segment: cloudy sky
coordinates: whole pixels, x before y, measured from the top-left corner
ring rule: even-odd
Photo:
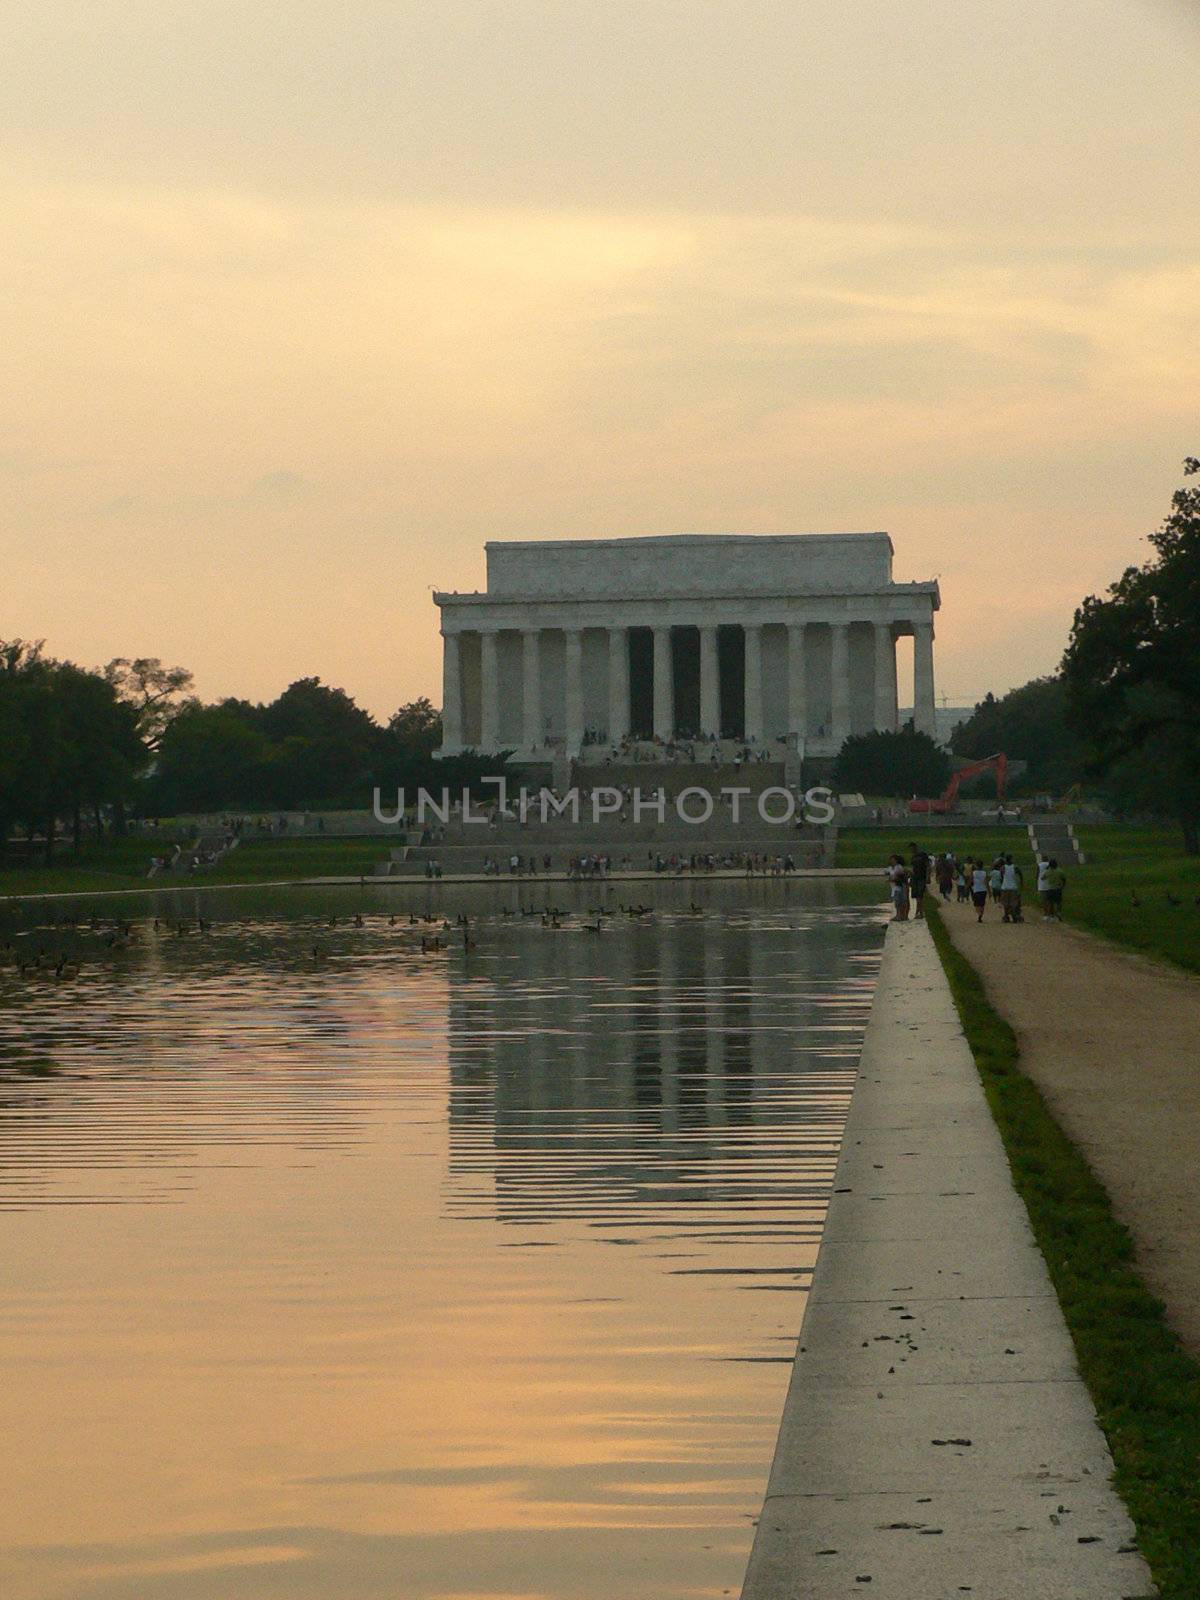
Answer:
[[[1077,599],[1139,558],[1200,438],[1200,234],[1192,174],[1200,136],[1200,4],[1173,0],[339,0],[48,0],[4,9],[1,104],[0,636],[44,637],[51,652],[87,663],[146,653],[193,667],[201,693],[271,697],[297,676],[316,672],[382,715],[419,692],[439,697],[440,652],[430,588],[482,587],[485,538],[889,529],[901,578],[940,576],[939,690],[961,704],[1055,667]]]

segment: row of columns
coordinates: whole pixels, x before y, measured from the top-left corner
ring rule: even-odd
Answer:
[[[628,628],[608,628],[609,740],[616,745],[630,732],[630,686]],[[522,630],[522,709],[523,747],[531,751],[542,744],[540,629]],[[653,628],[653,732],[658,739],[669,740],[676,734],[670,626]],[[831,624],[831,735],[838,745],[851,731],[851,692],[849,658],[849,624]],[[582,630],[565,630],[565,731],[567,751],[575,754],[582,744],[584,729]],[[499,748],[499,680],[496,631],[480,631],[481,710],[479,747],[486,752]],[[874,624],[874,726],[883,729],[894,727],[896,699],[895,648],[890,624]],[[762,625],[744,625],[744,712],[746,740],[763,740]],[[935,734],[932,623],[914,625],[914,706],[917,731]],[[717,626],[700,626],[700,733],[705,736],[721,734]],[[808,728],[808,692],[803,623],[788,624],[788,734],[803,736]],[[462,746],[460,635],[450,631],[444,635],[443,680],[443,741],[450,750]]]

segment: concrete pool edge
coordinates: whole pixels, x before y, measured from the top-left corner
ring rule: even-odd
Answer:
[[[514,887],[531,887],[551,883],[597,887],[632,882],[674,882],[701,885],[707,882],[773,883],[810,880],[871,879],[883,884],[882,870],[874,867],[799,868],[783,876],[760,872],[751,875],[737,868],[692,872],[637,870],[611,872],[600,877],[573,877],[560,871],[534,874],[447,874],[429,880],[422,875],[394,876],[369,874],[313,876],[272,879],[211,882],[187,878],[174,881],[169,878],[148,880],[143,884],[110,889],[84,888],[0,893],[0,904],[39,900],[94,899],[147,894],[278,888],[345,887],[424,888],[505,884]]]
[[[741,1600],[793,1600],[868,1592],[878,1600],[916,1600],[968,1591],[975,1600],[1018,1600],[1022,1596],[1114,1600],[1154,1592],[1128,1513],[1110,1483],[1112,1462],[1043,1261],[1018,1196],[932,939],[923,922],[889,925],[820,1251]]]

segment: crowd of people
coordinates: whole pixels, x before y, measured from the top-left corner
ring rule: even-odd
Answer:
[[[635,862],[628,853],[617,859],[604,851],[569,856],[564,864],[567,876],[574,879],[606,877],[614,871],[629,872],[640,870],[657,874],[700,874],[726,870],[743,870],[746,876],[790,877],[798,870],[794,854],[738,851],[714,852],[666,853],[647,850],[644,864]],[[554,857],[548,852],[538,855],[513,852],[506,858],[489,854],[485,856],[482,871],[487,876],[533,877],[555,871]],[[435,863],[426,862],[426,876],[441,876],[440,867],[434,875],[429,870]]]
[[[782,759],[787,743],[783,738],[760,740],[731,735],[722,740],[716,735],[680,733],[668,740],[657,736],[629,735],[616,744],[611,745],[601,730],[587,729],[582,742],[587,747],[610,744],[602,759],[604,764],[670,763],[707,761],[711,763],[730,761],[736,765]],[[732,754],[726,753],[724,744],[733,745]]]
[[[921,846],[910,843],[908,861],[901,853],[892,855],[887,873],[895,920],[923,919],[925,898],[932,883],[944,902],[970,903],[981,923],[990,902],[1001,910],[1003,923],[1022,923],[1025,875],[1011,853],[997,854],[989,865],[980,857],[958,857],[952,849],[932,856]],[[1037,859],[1036,891],[1045,921],[1060,921],[1066,875],[1056,859],[1039,852]]]

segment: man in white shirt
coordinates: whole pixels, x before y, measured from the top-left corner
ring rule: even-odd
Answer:
[[[1023,879],[1020,868],[1015,864],[1011,855],[1005,855],[1001,879],[1001,901],[1004,913],[1002,921],[1007,922],[1019,922],[1023,920],[1021,912],[1021,890]]]

